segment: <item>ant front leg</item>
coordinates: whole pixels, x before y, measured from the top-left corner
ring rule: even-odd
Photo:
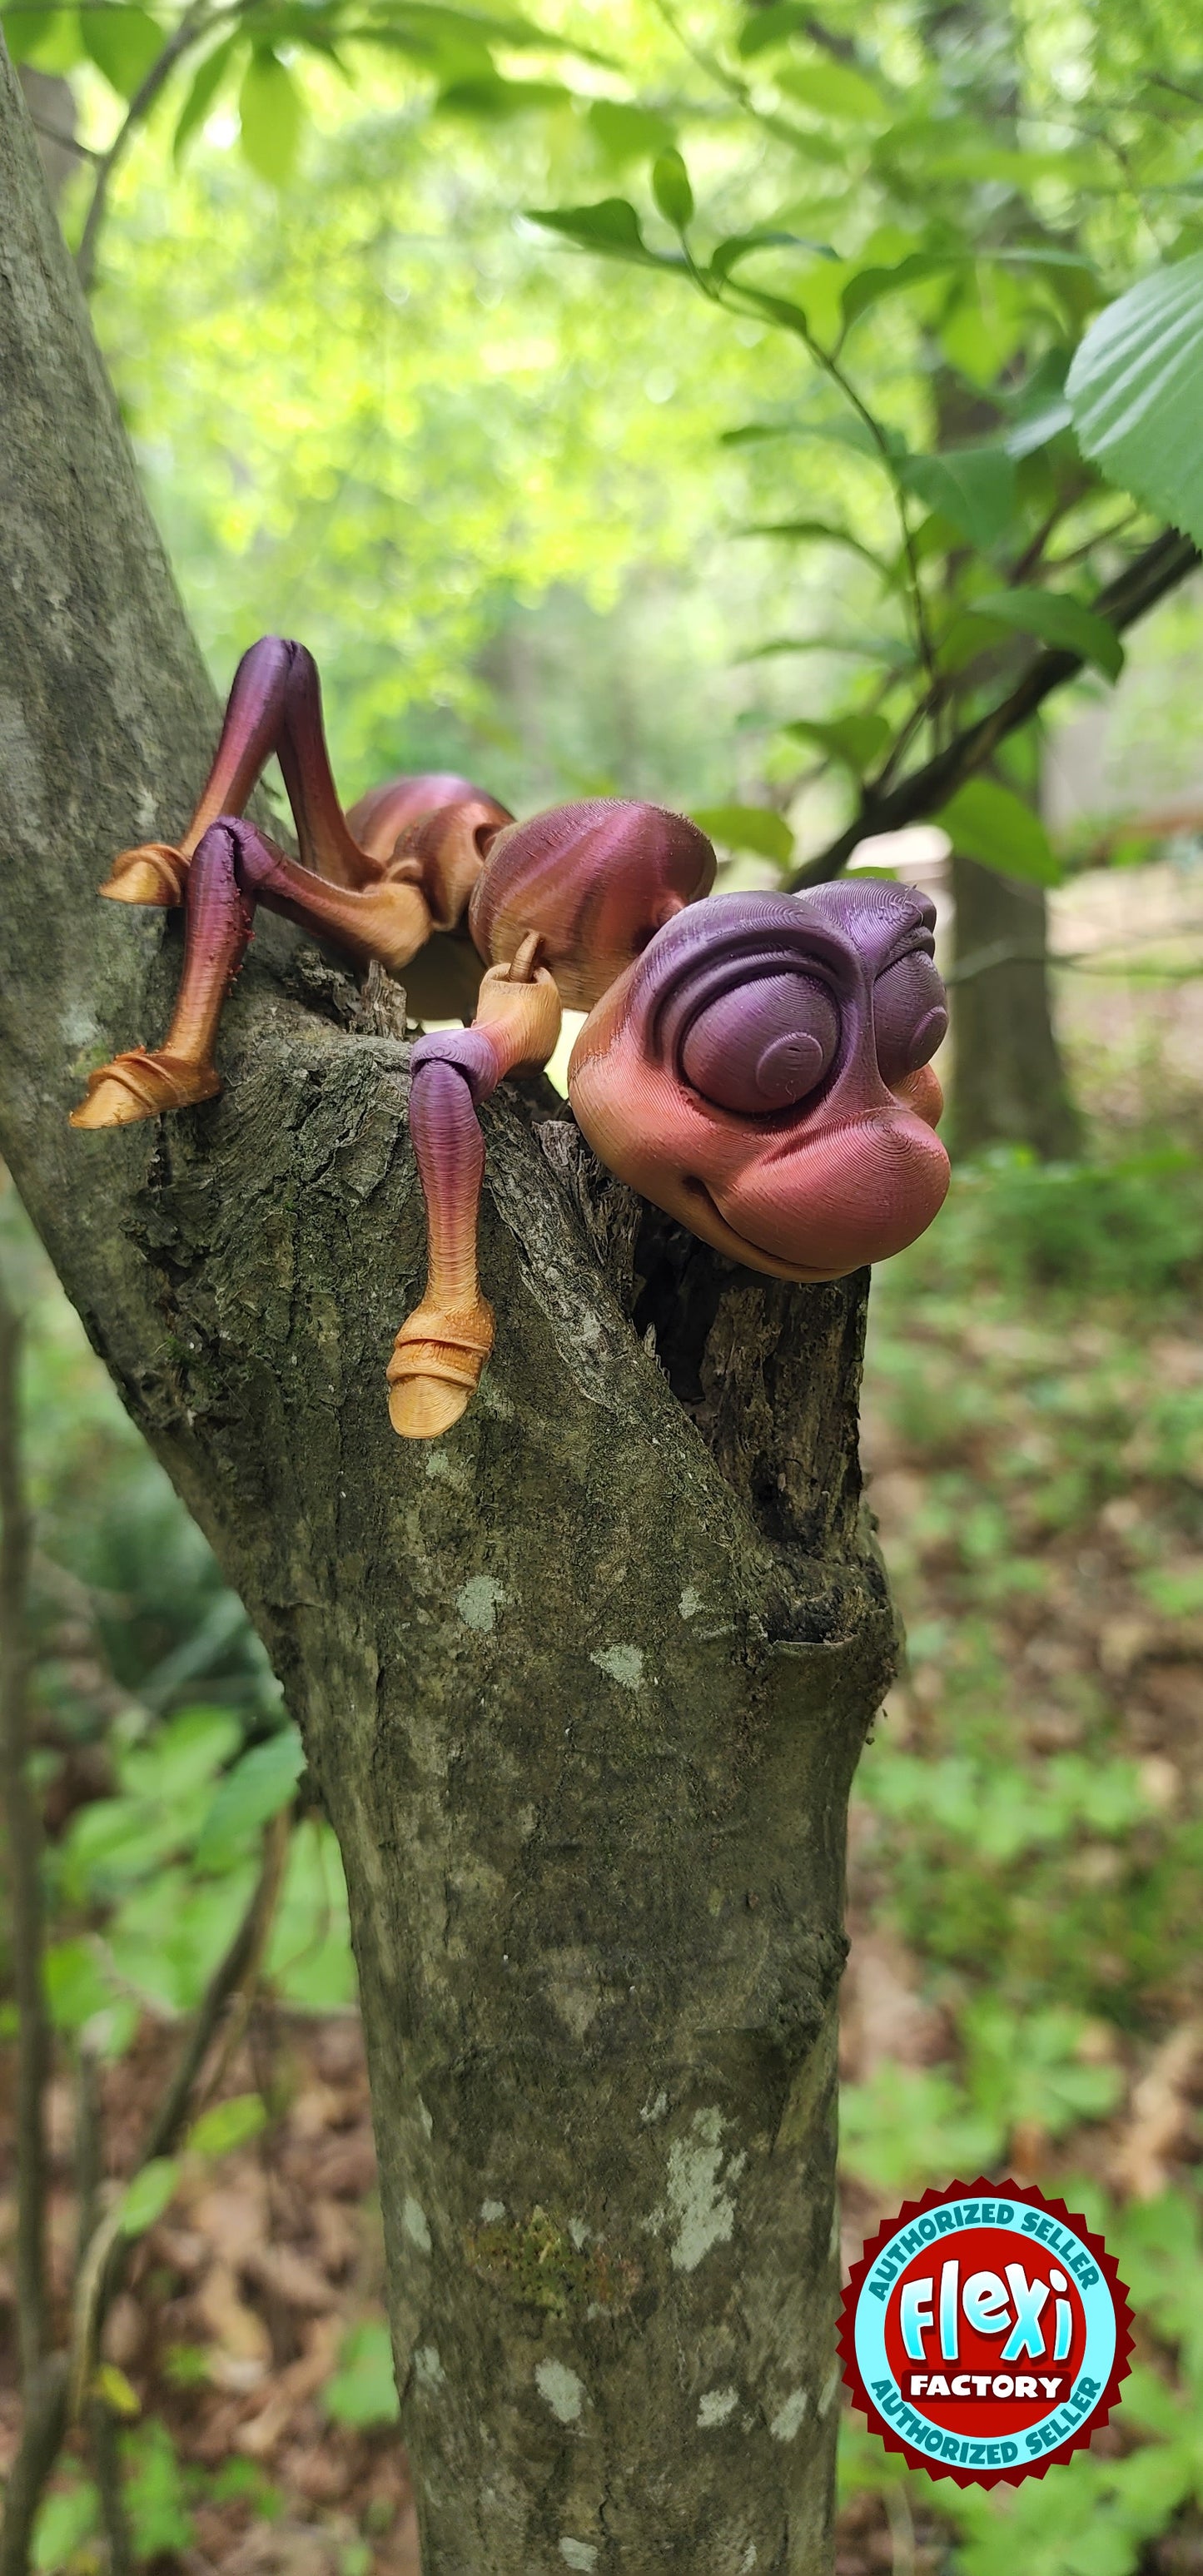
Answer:
[[[536,963],[540,943],[537,933],[525,939],[510,964],[491,967],[482,980],[475,1023],[467,1030],[425,1036],[413,1047],[409,1122],[428,1215],[428,1275],[421,1304],[400,1329],[387,1371],[392,1425],[403,1438],[433,1438],[446,1431],[462,1416],[479,1382],[492,1347],[494,1314],[481,1292],[478,1270],[478,1220],[485,1147],[476,1112],[505,1076],[521,1065],[543,1066],[553,1052],[560,1031],[561,1001],[553,974]]]
[[[336,946],[361,969],[376,959],[393,973],[405,965],[430,934],[433,913],[419,883],[391,880],[356,888],[332,884],[283,855],[254,825],[235,819],[214,824],[204,833],[184,881],[186,920],[184,968],[171,1027],[161,1051],[134,1049],[90,1076],[88,1095],[70,1117],[74,1127],[97,1128],[123,1124],[211,1098],[221,1087],[212,1055],[222,1004],[246,952],[256,905],[261,902]]]
[[[220,818],[240,817],[270,757],[279,757],[305,867],[334,883],[354,888],[372,884],[382,873],[382,862],[360,846],[344,818],[333,780],[324,735],[319,677],[312,656],[298,643],[272,636],[260,639],[242,658],[232,685],[215,758],[193,818],[179,845],[149,843],[121,852],[101,893],[117,901],[171,906],[181,901],[187,873],[207,829]]]

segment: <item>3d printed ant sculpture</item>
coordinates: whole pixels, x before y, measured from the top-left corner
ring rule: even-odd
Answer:
[[[388,1371],[391,1421],[402,1436],[430,1438],[450,1428],[470,1402],[492,1347],[493,1316],[478,1283],[476,1230],[485,1151],[476,1111],[510,1071],[547,1063],[558,1038],[562,1003],[589,1012],[569,1065],[569,1102],[588,1141],[612,1172],[736,1262],[789,1281],[826,1281],[904,1248],[932,1222],[948,1187],[948,1159],[933,1132],[943,1101],[930,1061],[948,1025],[942,986],[933,961],[933,906],[914,890],[883,881],[839,882],[800,896],[709,894],[717,864],[709,840],[688,820],[646,804],[602,800],[560,807],[521,823],[467,780],[447,775],[395,779],[342,814],[329,767],[314,660],[299,644],[267,637],[246,653],[235,678],[212,771],[181,846],[149,844],[121,853],[102,892],[123,902],[186,906],[185,965],[165,1047],[124,1053],[94,1075],[71,1123],[88,1129],[122,1124],[211,1098],[221,1087],[212,1056],[223,999],[244,957],[259,902],[294,920],[353,960],[398,971],[424,952],[409,986],[418,1009],[435,1018],[463,1009],[465,962],[485,960],[472,1026],[421,1037],[413,1047],[410,1125],[429,1218],[429,1266],[423,1301],[398,1332]],[[300,864],[239,816],[270,756],[278,756],[299,836]]]

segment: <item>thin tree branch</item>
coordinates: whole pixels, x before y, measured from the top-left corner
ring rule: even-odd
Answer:
[[[257,1980],[278,1900],[291,1833],[291,1815],[287,1807],[265,1828],[260,1875],[244,1917],[199,2006],[181,2057],[143,2146],[142,2163],[171,2152],[178,2142],[190,2109],[192,2092],[229,2000],[236,1994],[243,1994]]]
[[[1028,722],[1052,693],[1080,674],[1085,667],[1082,655],[1058,648],[1039,651],[1013,690],[991,712],[960,731],[938,754],[884,793],[879,779],[866,785],[858,815],[827,848],[794,872],[791,890],[826,882],[840,874],[861,839],[897,830],[912,822],[935,818],[957,789],[985,767],[1003,741]],[[1191,539],[1168,529],[1094,599],[1093,607],[1119,634],[1126,631],[1199,566],[1201,554]]]
[[[132,2537],[125,2501],[118,2424],[111,2409],[102,2396],[95,2397],[89,2408],[89,2436],[108,2555],[108,2576],[132,2576],[134,2561]]]
[[[244,1993],[257,1977],[278,1898],[292,1825],[287,1808],[266,1826],[259,1880],[235,1937],[217,1968],[191,2025],[184,2048],[143,2143],[136,2171],[176,2149],[193,2112],[193,2091],[231,1995]],[[95,2228],[77,2272],[67,2399],[72,2420],[83,2412],[96,2347],[108,2309],[123,2279],[132,2243],[122,2234],[120,2198]]]
[[[43,1977],[44,1912],[41,1879],[41,1816],[30,1778],[28,1685],[31,1654],[28,1625],[28,1582],[31,1523],[23,1470],[20,1407],[22,1321],[0,1275],[0,1783],[9,1845],[14,1989],[18,2017],[16,2286],[22,2383],[27,2393],[45,2355],[48,2328],[45,2234],[47,2160],[44,2097],[50,2059],[50,2031]]]
[[[0,2534],[0,2576],[28,2576],[30,2543],[35,2518],[45,2484],[55,2465],[66,2428],[67,2355],[57,2353],[42,2363],[26,2390],[21,2438],[5,2487],[3,2528]]]
[[[36,132],[62,149],[94,164],[100,164],[105,156],[78,140],[74,135],[50,125],[30,111],[30,119]]]
[[[103,2169],[102,2112],[98,2057],[85,2032],[80,2042],[77,2072],[75,2126],[75,2183],[77,2199],[77,2220],[74,2271],[77,2275],[95,2227]]]
[[[121,126],[99,163],[96,180],[76,258],[77,271],[85,294],[90,293],[94,281],[96,248],[107,205],[108,192],[116,170],[134,134],[147,115],[181,57],[208,30],[209,14],[204,0],[195,0],[134,93]]]

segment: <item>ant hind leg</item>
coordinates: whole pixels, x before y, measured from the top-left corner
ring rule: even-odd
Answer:
[[[119,853],[101,893],[116,901],[170,906],[182,901],[187,876],[205,832],[220,818],[240,817],[270,758],[278,756],[294,818],[302,857],[310,871],[347,888],[371,885],[381,874],[381,863],[362,849],[341,812],[325,742],[318,671],[308,649],[286,638],[261,637],[243,656],[234,677],[212,766],[192,819],[178,846],[149,842]]]
[[[380,883],[357,889],[330,883],[285,856],[252,824],[231,818],[211,825],[202,837],[185,880],[186,931],[183,972],[171,1025],[162,1050],[130,1050],[90,1077],[87,1097],[70,1116],[73,1126],[91,1129],[123,1124],[212,1098],[220,1088],[213,1052],[223,1001],[245,957],[256,905],[261,902],[329,941],[362,967],[376,959],[392,971],[404,965],[429,936],[432,914],[420,887],[411,883]]]

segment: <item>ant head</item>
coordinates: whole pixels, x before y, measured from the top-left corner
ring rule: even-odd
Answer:
[[[648,804],[600,799],[556,808],[498,832],[472,897],[469,919],[475,945],[490,964],[509,963],[528,934],[538,933],[543,957],[569,1007],[590,1008],[636,959],[663,926],[709,891],[715,873],[715,854],[704,833],[684,818]]]
[[[811,1280],[834,1277],[902,1249],[930,1224],[948,1188],[948,1158],[933,1132],[943,1101],[930,1061],[948,1026],[943,991],[934,961],[932,904],[910,888],[862,880],[823,888],[803,898],[731,894],[668,924],[591,1015],[574,1051],[569,1075],[571,1104],[584,1133],[612,1170],[733,1259],[779,1276]]]

